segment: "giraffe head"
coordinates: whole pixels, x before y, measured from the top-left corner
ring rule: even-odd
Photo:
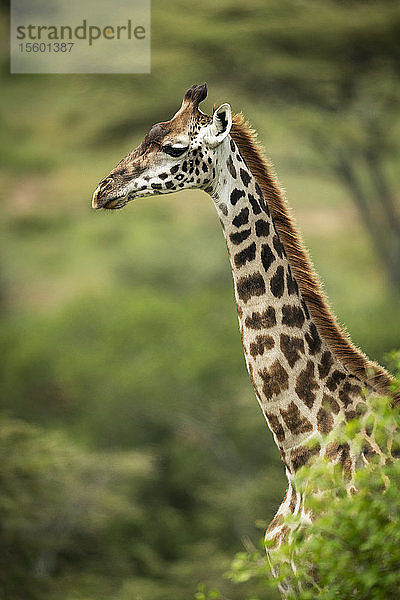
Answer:
[[[185,94],[180,108],[171,120],[155,124],[149,131],[140,145],[121,160],[108,176],[101,181],[94,192],[92,203],[93,208],[119,209],[133,199],[157,194],[174,192],[186,188],[195,188],[212,189],[215,178],[215,159],[216,150],[229,134],[232,122],[231,110],[229,104],[223,104],[215,110],[211,118],[198,108],[200,102],[206,98],[207,90],[205,83],[201,85],[193,85]]]

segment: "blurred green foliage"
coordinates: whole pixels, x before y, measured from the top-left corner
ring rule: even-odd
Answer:
[[[364,116],[376,113],[386,143],[381,146],[385,172],[394,188],[398,183],[398,120],[386,100],[398,97],[398,83],[393,71],[398,55],[397,2],[318,2],[311,0],[204,1],[190,6],[182,0],[152,0],[152,73],[148,75],[9,75],[6,4],[1,13],[1,207],[0,333],[2,398],[0,492],[3,529],[0,538],[3,572],[0,593],[6,600],[37,598],[60,600],[184,600],[212,596],[235,552],[252,546],[260,535],[254,521],[271,519],[283,496],[285,480],[278,454],[258,408],[245,369],[235,313],[230,272],[223,240],[210,200],[199,191],[141,201],[115,215],[92,213],[88,205],[96,183],[141,139],[153,122],[169,118],[177,110],[184,92],[192,83],[208,80],[210,96],[203,105],[210,112],[213,102],[231,101],[234,111],[244,110],[272,156],[329,295],[341,319],[349,325],[354,340],[379,361],[387,350],[400,346],[398,296],[388,287],[385,273],[351,203],[351,194],[332,167],[331,158],[342,139],[360,151],[367,141]],[[259,583],[250,581],[234,587],[225,581],[220,592],[234,599],[259,594]],[[263,598],[277,598],[274,590],[262,590]]]
[[[24,422],[2,418],[0,425],[0,510],[2,526],[0,536],[1,555],[0,586],[4,599],[46,598],[57,584],[59,575],[70,576],[80,574],[83,569],[96,573],[99,564],[108,565],[109,572],[120,570],[127,555],[121,560],[120,549],[124,539],[121,534],[124,526],[139,527],[143,522],[143,512],[138,501],[137,492],[150,475],[152,468],[150,456],[133,452],[89,453],[79,448],[62,434],[53,432],[48,433]],[[133,479],[138,484],[136,490],[131,489]]]

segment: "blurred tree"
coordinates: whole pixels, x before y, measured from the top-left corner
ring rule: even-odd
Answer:
[[[267,518],[273,515],[284,484],[284,475],[249,389],[240,354],[235,348],[241,341],[231,323],[235,315],[233,305],[228,310],[231,289],[222,290],[219,281],[205,289],[183,294],[178,291],[179,273],[170,268],[168,282],[173,291],[154,279],[152,288],[113,285],[112,293],[103,292],[101,302],[89,294],[58,311],[41,316],[19,315],[18,324],[9,319],[0,336],[0,345],[4,358],[0,370],[4,394],[3,408],[9,413],[51,427],[62,428],[96,448],[89,453],[78,449],[67,437],[46,433],[19,422],[18,428],[6,424],[3,429],[5,464],[18,486],[24,490],[25,503],[17,501],[17,492],[6,498],[11,510],[3,518],[11,524],[15,510],[25,516],[33,535],[28,539],[17,523],[13,530],[15,553],[25,547],[29,558],[17,555],[6,586],[18,579],[20,570],[27,574],[20,587],[42,585],[54,594],[54,578],[70,576],[70,583],[59,586],[79,589],[72,598],[84,598],[84,579],[102,571],[102,584],[92,585],[90,596],[100,600],[99,587],[106,587],[118,577],[121,589],[115,600],[135,597],[140,593],[143,600],[164,600],[166,587],[172,598],[184,600],[194,592],[198,581],[218,579],[229,563],[233,549],[241,548],[241,537],[254,535],[253,520],[261,514]],[[144,459],[143,476],[134,470],[124,478],[121,469],[130,456]],[[132,512],[113,514],[113,509],[124,501],[132,503]],[[115,507],[103,505],[110,493]],[[49,531],[40,524],[50,519]],[[122,276],[119,268],[114,269],[117,280]],[[7,489],[8,474],[0,490]],[[38,563],[42,577],[35,578]],[[206,326],[211,318],[213,332]],[[160,354],[152,353],[155,344]]]
[[[121,550],[120,539],[113,531],[117,524],[133,524],[141,521],[141,511],[130,490],[132,478],[139,480],[149,474],[152,465],[144,454],[133,453],[94,454],[80,449],[63,435],[44,432],[24,422],[2,418],[0,422],[0,513],[1,517],[0,540],[0,595],[3,600],[23,600],[45,597],[54,584],[54,578],[76,571],[91,571],[96,563],[106,564],[109,572],[120,571],[125,565],[128,556]]]
[[[349,0],[345,3],[333,0],[321,4],[318,0],[272,0],[267,3],[257,0],[247,5],[238,0],[217,4],[206,0],[208,15],[204,15],[204,4],[198,16],[203,23],[195,28],[188,26],[188,36],[198,60],[213,64],[216,79],[236,93],[241,87],[245,96],[250,94],[253,100],[275,104],[280,111],[286,110],[287,125],[294,124],[304,138],[323,156],[323,162],[348,190],[393,285],[400,290],[400,218],[398,200],[390,175],[391,161],[399,150],[400,109],[400,4],[394,0]]]
[[[296,108],[295,124],[323,156],[326,164],[348,189],[379,256],[386,268],[393,285],[400,290],[400,216],[397,200],[389,174],[390,159],[399,148],[400,83],[399,75],[400,45],[400,5],[392,0],[336,2],[319,3],[314,0],[302,1],[285,2],[286,10],[271,19],[266,18],[256,34],[259,41],[257,53],[251,63],[254,67],[243,71],[248,86],[252,86],[258,94],[273,96],[275,100]],[[254,84],[254,68],[258,71],[257,83]]]

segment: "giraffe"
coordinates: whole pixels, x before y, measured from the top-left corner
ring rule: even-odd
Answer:
[[[388,393],[392,379],[388,373],[357,349],[336,322],[321,288],[320,283],[290,215],[286,201],[270,165],[263,156],[253,131],[240,114],[232,116],[230,105],[226,103],[214,109],[211,117],[200,110],[199,105],[207,96],[206,84],[192,86],[185,94],[180,108],[170,120],[155,124],[138,147],[124,157],[94,191],[92,208],[112,210],[123,208],[130,200],[192,188],[200,188],[211,196],[222,226],[232,270],[239,322],[246,365],[260,406],[282,457],[288,482],[286,495],[266,533],[266,539],[278,546],[289,532],[282,517],[302,511],[302,498],[294,483],[295,472],[316,456],[328,456],[331,461],[341,463],[346,477],[350,483],[358,460],[349,443],[324,443],[326,434],[330,433],[339,419],[350,420],[364,407],[364,389],[374,393]],[[380,451],[372,436],[367,434],[363,460]]]

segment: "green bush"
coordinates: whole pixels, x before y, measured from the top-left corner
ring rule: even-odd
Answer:
[[[232,305],[222,302],[219,283],[210,289],[184,295],[176,291],[114,287],[113,293],[102,292],[101,303],[96,296],[86,294],[58,310],[35,316],[24,314],[3,323],[0,342],[4,356],[0,370],[3,387],[3,409],[27,434],[22,450],[15,435],[8,439],[6,468],[14,455],[19,456],[20,466],[13,478],[32,476],[34,484],[26,492],[30,523],[37,522],[30,508],[36,506],[42,518],[52,512],[62,524],[64,517],[64,501],[85,488],[86,475],[83,466],[90,459],[92,465],[103,466],[100,475],[112,485],[113,495],[132,504],[133,512],[101,518],[102,527],[94,532],[90,526],[92,511],[98,511],[96,489],[86,512],[75,515],[74,536],[56,555],[55,568],[45,571],[41,578],[34,577],[36,558],[46,540],[38,530],[28,564],[23,562],[21,553],[14,557],[15,571],[7,573],[7,591],[20,579],[20,596],[11,594],[6,600],[21,600],[25,585],[31,592],[38,583],[42,600],[113,599],[165,600],[166,593],[177,600],[185,600],[196,592],[197,582],[204,580],[212,588],[229,565],[231,556],[241,547],[241,537],[258,536],[251,523],[261,513],[271,517],[285,483],[277,452],[271,449],[266,428],[258,412],[242,362],[240,338],[229,320],[235,317],[230,288],[225,292]],[[119,477],[119,460],[132,452],[149,466],[149,477],[131,475],[126,480]],[[43,465],[32,475],[29,461],[38,454]],[[54,472],[54,485],[47,489],[46,471]],[[115,457],[115,478],[111,477],[114,467],[105,468],[110,456]],[[26,544],[24,536],[16,538],[17,551]],[[267,488],[264,480],[273,480],[276,486]],[[54,430],[65,431],[64,435],[50,433]],[[4,557],[11,552],[3,545]],[[241,599],[240,589],[232,597]],[[12,504],[18,510],[16,495]],[[207,327],[212,319],[212,333]]]
[[[96,564],[107,564],[109,573],[121,571],[120,541],[115,533],[116,525],[132,526],[142,520],[141,510],[132,494],[129,483],[134,477],[137,482],[150,474],[152,465],[145,455],[133,452],[117,453],[89,453],[71,442],[66,436],[58,433],[46,433],[38,428],[20,421],[1,418],[0,423],[0,543],[0,597],[5,600],[25,600],[47,597],[57,579],[80,571],[96,574]]]

